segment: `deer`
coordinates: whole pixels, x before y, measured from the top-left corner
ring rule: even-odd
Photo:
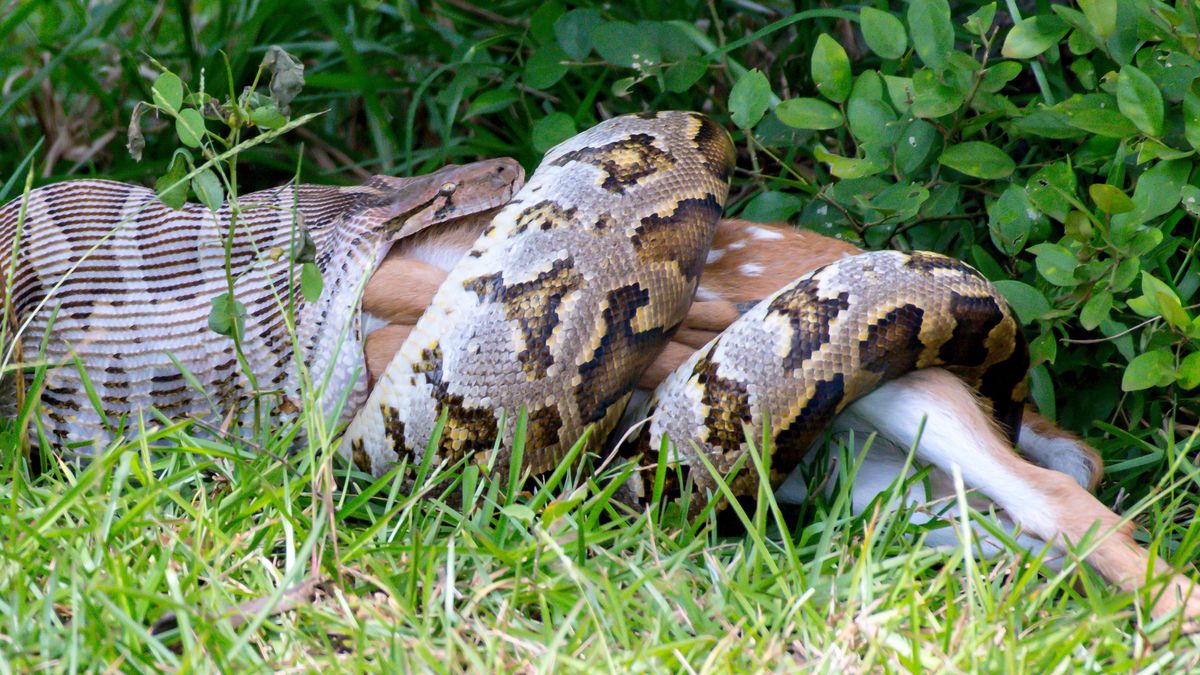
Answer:
[[[971,491],[967,503],[980,514],[994,509],[995,523],[1013,536],[1020,547],[1033,552],[1048,550],[1058,556],[1070,556],[1074,544],[1089,543],[1085,560],[1108,581],[1124,591],[1137,591],[1162,582],[1161,592],[1151,602],[1151,614],[1158,618],[1179,609],[1189,621],[1200,618],[1200,592],[1185,575],[1177,573],[1133,540],[1133,524],[1119,517],[1091,494],[1103,475],[1103,460],[1084,440],[1028,407],[1024,412],[1016,449],[1007,441],[973,390],[948,370],[926,367],[891,381],[847,406],[834,421],[828,435],[862,458],[850,488],[852,512],[863,513],[906,471],[929,470],[925,480],[912,485],[902,497],[907,506],[928,502],[947,505],[938,514],[921,508],[911,511],[911,523],[943,517],[955,526],[928,530],[925,545],[953,548],[968,534],[956,526],[960,518],[956,480]],[[751,307],[796,278],[843,257],[857,255],[863,249],[843,240],[783,224],[767,224],[727,217],[719,222],[691,309],[669,343],[637,383],[642,396]],[[468,250],[486,223],[486,214],[398,241],[366,285],[362,300],[366,335],[364,347],[369,383],[375,383],[452,267]],[[801,465],[774,492],[780,503],[800,503],[809,496],[804,474],[815,467]],[[977,555],[988,557],[1007,549],[973,519],[970,534]],[[1047,560],[1052,568],[1062,563],[1061,557]],[[915,462],[909,462],[909,448],[915,448]],[[826,481],[825,491],[833,490],[833,481]]]

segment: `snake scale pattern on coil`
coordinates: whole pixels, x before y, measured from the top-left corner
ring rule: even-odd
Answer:
[[[453,201],[434,179],[408,189],[405,201],[387,197],[399,188],[377,179],[360,190],[291,188],[272,193],[270,226],[243,252],[239,290],[251,316],[249,366],[274,375],[286,392],[296,393],[288,362],[337,373],[321,400],[331,411],[345,397],[350,420],[339,449],[360,468],[379,476],[400,462],[484,462],[498,442],[497,474],[506,471],[518,412],[528,415],[523,467],[535,474],[554,469],[589,425],[597,449],[621,416],[638,377],[681,324],[691,302],[729,189],[735,154],[727,132],[702,114],[664,111],[612,118],[552,148],[527,183],[499,212],[445,282],[365,402],[361,376],[361,329],[354,295],[386,250],[387,242],[434,221]],[[744,462],[747,436],[759,438],[765,425],[773,442],[771,482],[781,481],[838,411],[882,382],[917,368],[947,367],[973,386],[1014,442],[1024,400],[1028,355],[1017,322],[1002,297],[982,276],[961,262],[933,253],[876,252],[843,259],[797,280],[756,306],[668,378],[654,393],[647,433],[617,450],[642,459],[625,496],[646,498],[645,478],[665,434],[699,494],[715,494],[715,480],[699,457],[723,473]],[[129,216],[129,199],[153,200],[152,193],[116,184],[92,184],[88,189],[106,197],[85,204],[66,190],[31,213],[34,239],[16,248],[22,260],[12,291],[14,320],[43,330],[51,324],[47,289],[67,274],[67,264],[86,265],[65,223],[126,220],[153,233],[171,218],[160,205]],[[65,361],[81,342],[111,346],[80,359],[113,415],[132,412],[132,405],[176,401],[154,387],[180,386],[160,358],[150,370],[136,370],[138,359],[123,356],[134,342],[140,353],[181,349],[182,345],[122,327],[115,319],[95,336],[97,311],[114,318],[121,304],[74,309],[62,292],[47,359]],[[296,329],[306,337],[299,354],[285,347],[275,306],[293,290],[260,254],[293,241],[295,228],[286,203],[297,201],[331,291],[296,312]],[[195,374],[230,406],[239,387],[230,343],[203,337],[204,319],[187,315],[188,339],[204,348],[179,359]],[[40,393],[58,440],[94,439],[100,421],[88,417],[78,381],[69,375]],[[116,289],[117,302],[138,304],[139,320],[152,321],[172,312],[177,290],[149,285],[150,276],[137,276],[138,284]],[[194,241],[220,241],[229,213],[189,215]],[[0,254],[13,252],[14,206],[0,213]],[[756,472],[743,470],[731,484],[734,496],[752,496],[758,489]],[[205,407],[183,392],[173,414]],[[43,260],[55,250],[73,253],[51,270]],[[440,419],[445,423],[432,457],[423,456]],[[197,294],[220,292],[221,268]],[[113,246],[159,250],[124,238]],[[25,333],[25,352],[40,344]],[[400,201],[421,208],[398,213]],[[195,266],[195,242],[185,246]]]

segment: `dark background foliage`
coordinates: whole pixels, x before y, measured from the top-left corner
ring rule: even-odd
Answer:
[[[826,6],[765,0],[620,2],[347,2],[120,0],[111,3],[10,1],[0,17],[0,179],[12,199],[31,159],[36,185],[86,175],[151,184],[166,173],[180,139],[169,116],[148,112],[140,122],[148,144],[139,163],[124,148],[135,103],[149,100],[161,67],[178,74],[189,89],[224,100],[252,83],[269,45],[279,45],[304,63],[305,86],[289,107],[291,115],[322,113],[281,140],[248,149],[239,157],[238,189],[244,192],[290,180],[351,183],[373,173],[422,173],[447,163],[509,154],[531,169],[550,145],[609,116],[633,111],[680,108],[706,111],[732,131],[740,155],[729,213],[812,228],[872,247],[934,249],[969,261],[999,284],[1025,322],[1034,357],[1032,395],[1044,411],[1094,439],[1106,453],[1114,486],[1141,494],[1167,466],[1190,470],[1200,367],[1194,344],[1200,325],[1193,307],[1200,283],[1192,169],[1200,137],[1200,97],[1193,85],[1200,70],[1196,12],[1189,3],[1083,1],[1076,4],[920,1]],[[225,133],[218,120],[208,121],[210,133]]]

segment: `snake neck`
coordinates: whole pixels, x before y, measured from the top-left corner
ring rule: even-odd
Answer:
[[[379,234],[350,222],[311,234],[318,250],[315,262],[324,282],[320,295],[314,302],[304,301],[297,287],[294,295],[299,298],[295,322],[299,361],[303,366],[290,375],[290,390],[296,392],[302,400],[316,400],[329,426],[349,420],[365,400],[367,394],[361,310],[361,294],[366,282],[386,252],[387,247]]]

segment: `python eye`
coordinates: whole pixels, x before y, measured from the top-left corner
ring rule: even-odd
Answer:
[[[448,196],[452,194],[458,187],[457,183],[453,182],[447,182],[443,183],[439,190],[439,195]]]

